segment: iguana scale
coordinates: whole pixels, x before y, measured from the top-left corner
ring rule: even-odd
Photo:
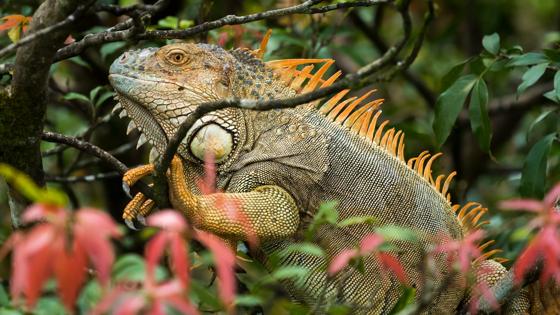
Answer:
[[[206,115],[193,126],[181,144],[169,171],[170,201],[198,228],[212,232],[233,243],[247,238],[246,224],[228,215],[218,204],[225,201],[238,207],[260,241],[261,261],[266,265],[268,256],[298,241],[322,202],[336,199],[341,220],[356,216],[373,216],[378,220],[372,225],[365,224],[336,229],[320,227],[313,240],[325,250],[331,259],[344,249],[353,247],[377,226],[398,225],[414,230],[424,245],[436,243],[440,238],[461,239],[468,230],[478,229],[482,223],[481,217],[488,210],[477,203],[468,203],[464,207],[450,203],[449,185],[455,174],[432,176],[432,164],[440,155],[426,152],[407,160],[404,155],[404,132],[391,128],[386,130],[387,121],[380,122],[382,100],[365,101],[373,91],[358,97],[346,97],[350,90],[343,90],[326,101],[318,101],[291,109],[260,111],[236,108],[223,109]],[[332,84],[342,74],[325,75],[334,61],[326,59],[292,59],[263,62],[261,58],[267,43],[265,39],[258,50],[237,49],[228,51],[214,45],[183,43],[126,52],[111,65],[110,79],[126,116],[132,119],[130,127],[141,130],[141,142],[149,141],[153,146],[152,158],[163,152],[169,138],[199,103],[231,98],[264,100],[290,97]],[[328,282],[326,299],[335,299],[353,307],[353,314],[381,314],[389,312],[400,296],[399,283],[393,277],[378,277],[381,268],[377,260],[365,258],[365,273],[353,273],[345,280],[342,291],[336,291],[343,281],[340,275]],[[322,258],[295,252],[284,259],[283,264],[302,266],[312,269],[302,287],[286,280],[285,289],[296,300],[314,306],[327,280]],[[452,313],[468,298],[457,274],[445,290],[434,296],[425,313]],[[423,249],[396,243],[398,249],[392,252],[399,257],[419,297],[424,291],[419,270]],[[203,175],[203,161],[207,152],[212,152],[217,164],[217,187],[221,192],[203,195],[196,183]],[[123,217],[128,220],[150,211],[155,204],[138,193],[126,208]],[[480,280],[492,285],[506,270],[494,259],[477,262],[493,270]],[[433,287],[441,285],[449,269],[444,256],[435,259]],[[130,185],[153,170],[152,164],[131,170],[123,180]],[[520,295],[509,311],[520,314],[527,311],[528,303],[525,295]]]

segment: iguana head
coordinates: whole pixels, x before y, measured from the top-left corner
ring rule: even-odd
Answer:
[[[199,104],[233,97],[235,91],[231,85],[236,66],[239,62],[228,52],[216,46],[201,44],[176,43],[159,48],[149,48],[125,52],[111,65],[109,78],[126,113],[132,120],[132,124],[138,128],[159,153],[163,151],[169,138],[175,133],[178,127]],[[233,110],[224,110],[206,116],[197,122],[188,134],[179,150],[181,156],[203,159],[204,150],[212,149],[218,163],[232,152],[234,146],[239,139],[238,120],[239,111]]]

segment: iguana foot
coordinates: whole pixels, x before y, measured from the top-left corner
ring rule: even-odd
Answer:
[[[138,193],[134,197],[127,205],[124,210],[122,217],[129,228],[137,230],[137,228],[134,222],[137,222],[145,226],[145,216],[151,212],[155,205],[154,201],[145,197],[142,193]],[[123,179],[123,189],[130,197],[130,187],[136,183],[140,179],[153,172],[154,168],[154,164],[147,164],[131,169],[124,174]]]

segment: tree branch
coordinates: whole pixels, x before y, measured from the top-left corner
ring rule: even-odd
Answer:
[[[125,173],[128,169],[126,165],[104,150],[90,143],[75,138],[52,132],[44,131],[41,138],[46,141],[64,144],[70,146],[94,156],[100,159],[108,164],[121,175]],[[153,194],[151,189],[145,184],[140,182],[133,186],[149,198],[153,199]]]

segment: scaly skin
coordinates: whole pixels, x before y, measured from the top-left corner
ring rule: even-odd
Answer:
[[[321,203],[330,200],[337,200],[340,220],[356,216],[374,216],[377,220],[374,225],[361,224],[334,230],[329,227],[321,227],[314,236],[314,242],[326,250],[327,258],[321,258],[300,253],[292,253],[281,263],[306,267],[311,270],[301,287],[287,280],[284,285],[294,299],[315,306],[324,287],[327,301],[335,299],[353,307],[353,314],[381,314],[390,311],[400,296],[399,284],[393,276],[379,277],[382,268],[377,261],[369,257],[364,260],[365,273],[351,272],[344,280],[341,273],[328,281],[322,266],[344,249],[351,248],[377,227],[387,225],[403,226],[416,231],[423,246],[411,247],[394,240],[397,249],[391,251],[402,263],[412,285],[416,287],[418,297],[424,292],[420,267],[425,247],[443,238],[458,239],[463,238],[463,227],[445,197],[448,183],[429,183],[432,179],[427,156],[420,156],[411,168],[403,162],[399,138],[396,134],[382,136],[381,127],[376,132],[342,117],[331,111],[326,115],[304,105],[297,108],[262,112],[235,108],[216,111],[201,118],[188,133],[173,160],[168,178],[172,205],[183,213],[198,228],[212,232],[231,242],[248,239],[248,233],[259,238],[263,264],[269,265],[266,257],[302,239],[302,235]],[[110,79],[127,114],[159,153],[163,152],[169,138],[199,103],[228,98],[259,99],[285,98],[299,93],[298,84],[287,84],[267,65],[247,51],[237,50],[229,52],[212,45],[182,43],[124,53],[111,67]],[[460,275],[453,275],[449,286],[435,296],[425,313],[451,313],[465,298],[465,290],[460,284]],[[203,175],[202,152],[212,151],[217,161],[217,187],[221,192],[203,195],[195,183]],[[442,256],[436,258],[430,273],[432,287],[440,287],[449,275],[446,258]],[[128,219],[146,209],[145,200],[136,200],[123,216]],[[149,171],[149,166],[126,175],[125,180],[129,185]],[[500,264],[490,276],[504,273]],[[365,116],[369,122],[372,112],[364,111]]]

